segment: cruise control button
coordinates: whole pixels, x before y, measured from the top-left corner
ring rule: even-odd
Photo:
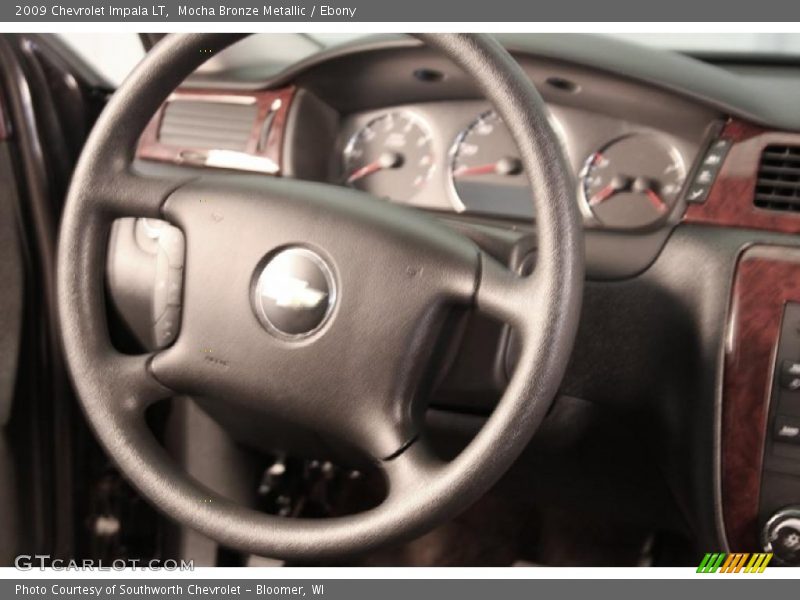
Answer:
[[[164,253],[170,267],[175,268],[182,268],[184,263],[185,251],[185,243],[183,234],[181,230],[171,226],[168,226],[163,229],[158,241],[159,250]]]
[[[778,441],[796,444],[800,444],[800,419],[796,419],[778,416],[775,422],[775,440]]]

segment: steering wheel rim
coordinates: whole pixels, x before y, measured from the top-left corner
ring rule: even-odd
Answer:
[[[583,242],[581,221],[564,153],[548,121],[545,104],[517,63],[492,37],[476,34],[421,34],[416,37],[439,49],[472,76],[510,130],[533,188],[538,246],[534,275],[519,278],[471,245],[453,239],[424,216],[396,206],[385,220],[372,208],[365,211],[352,191],[301,182],[256,180],[236,181],[236,192],[224,192],[229,182],[223,177],[204,183],[146,178],[133,171],[134,148],[142,130],[166,97],[209,56],[245,36],[238,34],[171,34],[156,46],[121,85],[98,120],[78,161],[65,205],[58,250],[58,303],[66,360],[85,414],[105,449],[131,483],[160,510],[180,522],[228,546],[266,556],[310,560],[359,552],[415,536],[462,510],[481,495],[503,474],[528,443],[554,398],[568,362],[577,329],[583,285]],[[503,397],[481,431],[458,457],[447,463],[437,463],[422,441],[416,441],[404,407],[395,430],[387,427],[385,435],[362,440],[379,460],[390,486],[385,502],[363,513],[330,519],[283,519],[238,506],[208,490],[177,469],[146,428],[142,412],[152,401],[175,394],[178,382],[199,363],[187,357],[182,338],[193,335],[191,326],[179,334],[175,352],[127,356],[112,348],[105,316],[103,278],[109,229],[115,217],[160,217],[194,227],[188,206],[207,190],[222,189],[233,217],[249,214],[252,194],[279,210],[281,198],[291,197],[310,210],[324,210],[326,197],[340,211],[330,217],[346,224],[357,221],[362,233],[374,227],[390,237],[417,236],[426,255],[408,254],[398,241],[392,249],[403,254],[399,261],[423,261],[430,274],[416,302],[459,299],[512,324],[521,339],[520,359]],[[202,370],[197,389],[214,386],[214,376]],[[187,234],[187,266],[192,252],[191,239],[198,236]],[[388,415],[382,407],[369,416]]]

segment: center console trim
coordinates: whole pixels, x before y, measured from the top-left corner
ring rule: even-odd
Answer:
[[[800,249],[782,246],[755,245],[746,248],[739,254],[732,284],[726,333],[722,396],[721,433],[721,492],[723,517],[730,548],[739,551],[755,549],[758,543],[758,517],[764,452],[776,354],[785,304],[789,302],[800,302]]]

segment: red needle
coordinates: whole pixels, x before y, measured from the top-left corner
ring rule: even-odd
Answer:
[[[346,180],[348,184],[352,183],[383,168],[382,160],[378,159],[355,170]]]
[[[608,199],[615,194],[619,190],[616,186],[612,184],[608,184],[591,198],[589,203],[591,206],[595,206],[603,202]]]
[[[497,172],[497,163],[493,163],[489,164],[467,167],[462,167],[455,171],[454,175],[459,177],[463,176],[480,175],[492,174]]]
[[[654,190],[650,189],[646,190],[647,196],[653,205],[659,212],[663,212],[667,207],[666,203],[662,199]]]
[[[347,178],[346,183],[350,184],[358,180],[379,170],[397,168],[401,166],[403,162],[402,155],[392,152],[384,152],[375,160],[357,169]]]
[[[513,176],[522,173],[522,164],[520,159],[512,157],[504,157],[493,163],[473,166],[462,166],[454,171],[454,176],[461,177],[461,176],[482,175],[495,174],[505,176]]]

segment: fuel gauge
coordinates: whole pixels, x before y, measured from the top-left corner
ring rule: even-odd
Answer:
[[[686,168],[678,151],[664,139],[648,134],[633,134],[616,140],[593,154],[587,159],[580,174],[584,198],[593,214],[603,225],[616,228],[641,228],[654,224],[667,216],[677,201],[686,177]]]

